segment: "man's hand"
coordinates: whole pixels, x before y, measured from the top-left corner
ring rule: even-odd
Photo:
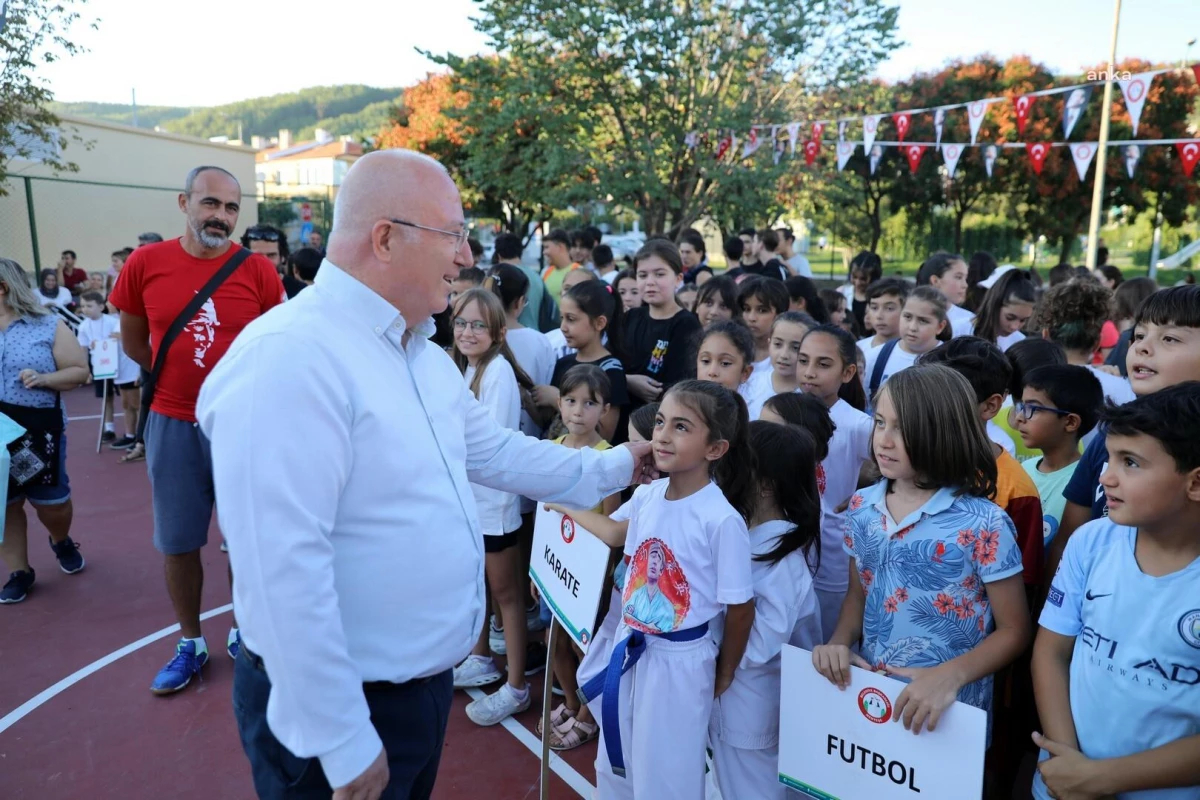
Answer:
[[[332,800],[378,800],[387,786],[389,779],[389,772],[385,750],[381,748],[380,752],[370,766],[361,774],[348,784],[338,788],[334,791]]]
[[[630,485],[648,484],[659,477],[659,473],[654,463],[652,451],[651,442],[626,442],[623,446],[629,449],[634,457],[635,463]]]

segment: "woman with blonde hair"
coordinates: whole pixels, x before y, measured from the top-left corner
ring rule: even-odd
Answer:
[[[26,499],[50,534],[50,544],[62,571],[71,575],[83,570],[85,563],[69,533],[73,515],[69,481],[66,470],[66,417],[59,395],[89,381],[87,355],[65,323],[44,306],[31,287],[28,275],[17,262],[0,257],[0,411],[25,429],[25,434],[10,445],[11,463],[3,540],[0,544],[0,558],[11,572],[0,593],[0,605],[22,602],[35,582],[35,572],[28,560]]]

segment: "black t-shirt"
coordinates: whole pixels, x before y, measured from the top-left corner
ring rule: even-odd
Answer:
[[[857,324],[857,330],[864,335],[869,331],[865,323],[865,314],[868,305],[868,301],[861,301],[853,297],[851,307],[851,312]]]
[[[752,265],[746,268],[747,273],[764,277],[777,279],[783,282],[789,275],[787,269],[779,259],[773,258],[765,264]]]
[[[282,279],[283,284],[288,300],[296,297],[308,285],[291,275],[284,275]]]
[[[630,408],[630,396],[628,391],[624,367],[620,360],[614,356],[608,355],[597,361],[580,361],[574,352],[558,360],[550,384],[559,389],[566,373],[573,367],[580,364],[595,366],[604,371],[610,382],[612,395],[610,403],[621,411],[613,439],[609,443],[614,446],[627,442],[628,420]]]
[[[695,283],[698,276],[701,272],[706,272],[712,275],[714,271],[705,263],[701,263],[701,264],[693,268],[686,270],[683,275],[683,279],[685,283]]]
[[[664,391],[674,384],[689,377],[692,372],[689,359],[692,340],[702,327],[696,315],[689,311],[681,310],[669,319],[652,319],[648,305],[630,310],[626,317],[625,325],[626,373],[636,375],[645,375],[663,384]],[[634,396],[634,405],[641,405],[641,401]]]

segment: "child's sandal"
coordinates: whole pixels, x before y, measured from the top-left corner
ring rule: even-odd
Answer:
[[[550,718],[552,732],[561,728],[574,718],[576,713],[562,703],[557,706],[552,712]],[[539,718],[536,728],[537,735],[541,737],[543,729],[542,720]]]
[[[596,723],[586,723],[574,718],[570,722],[569,726],[553,730],[550,735],[549,748],[555,751],[563,751],[576,748],[599,737],[599,729]]]

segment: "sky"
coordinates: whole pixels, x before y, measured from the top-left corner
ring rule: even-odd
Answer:
[[[469,19],[478,10],[473,0],[402,0],[368,5],[379,10],[362,12],[316,0],[293,0],[285,5],[265,0],[240,0],[236,3],[188,4],[151,0],[89,0],[82,8],[87,19],[99,19],[98,31],[77,25],[74,38],[91,52],[39,69],[58,100],[128,103],[135,88],[139,105],[207,106],[323,85],[357,83],[378,86],[408,86],[438,67],[415,50],[466,55],[486,51],[486,43]],[[1026,53],[1058,73],[1072,73],[1107,60],[1112,24],[1112,0],[1016,0],[987,4],[974,0],[899,0],[899,37],[904,43],[879,66],[879,76],[891,80],[940,67],[948,61],[988,53],[1001,58]],[[1188,55],[1188,39],[1200,38],[1199,0],[1124,0],[1117,56],[1176,63]],[[1190,62],[1200,61],[1200,41],[1190,49]]]

